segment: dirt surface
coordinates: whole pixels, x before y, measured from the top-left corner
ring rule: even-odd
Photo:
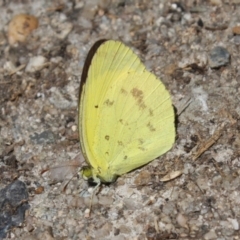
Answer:
[[[240,32],[240,1],[211,0],[207,1],[127,1],[122,0],[82,1],[0,1],[0,141],[0,189],[5,188],[17,178],[27,186],[29,197],[26,201],[31,206],[26,212],[24,222],[8,231],[7,239],[114,239],[118,240],[131,239],[240,239],[240,188],[240,163],[239,154],[240,144],[239,99],[238,94],[240,90],[240,60],[239,56]],[[107,186],[103,185],[93,199],[92,211],[89,217],[89,206],[92,188],[80,177],[73,175],[84,160],[81,158],[77,126],[78,93],[82,69],[86,55],[93,43],[102,38],[120,40],[132,48],[141,58],[149,70],[155,73],[164,83],[171,94],[177,117],[176,125],[177,137],[174,147],[166,154],[146,166],[121,177],[114,183]],[[39,20],[33,24],[35,29],[27,29],[25,39],[16,44],[15,40],[9,38],[8,25],[12,18],[19,13],[30,14]],[[178,171],[183,174],[166,182],[160,179],[173,171]],[[64,192],[65,182],[73,176]],[[49,167],[50,171],[41,174],[42,170]]]

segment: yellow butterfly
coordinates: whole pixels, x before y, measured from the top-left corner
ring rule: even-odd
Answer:
[[[115,181],[117,177],[146,164],[168,151],[172,146],[175,140],[175,136],[174,111],[169,93],[161,81],[153,74],[147,70],[138,57],[131,49],[119,41],[109,40],[100,40],[94,44],[88,54],[83,70],[81,81],[79,99],[79,133],[82,152],[89,165],[81,170],[83,177],[92,180],[96,183],[105,182],[105,183]]]

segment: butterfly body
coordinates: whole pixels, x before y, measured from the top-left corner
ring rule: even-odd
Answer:
[[[168,151],[173,145],[175,138],[174,112],[170,96],[164,85],[155,75],[148,71],[137,56],[130,48],[118,41],[109,40],[107,41],[101,40],[94,45],[90,51],[84,66],[81,83],[79,105],[79,129],[80,141],[83,154],[90,167],[82,169],[82,174],[87,178],[92,178],[96,182],[111,182],[115,181],[117,177],[142,166]]]

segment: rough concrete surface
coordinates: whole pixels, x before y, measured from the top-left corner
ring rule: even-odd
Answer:
[[[60,1],[26,1],[0,1],[0,180],[0,189],[4,188],[17,179],[25,183],[28,190],[27,202],[30,206],[25,214],[25,220],[18,226],[13,226],[6,235],[6,239],[114,239],[118,240],[131,239],[210,239],[231,240],[240,239],[239,223],[240,219],[240,160],[239,156],[240,142],[240,99],[238,95],[240,90],[240,60],[239,56],[240,34],[240,1],[211,0],[205,1],[128,0]],[[80,153],[79,140],[77,128],[78,93],[82,69],[86,56],[93,43],[102,38],[120,40],[132,48],[142,60],[146,67],[161,79],[171,94],[173,103],[176,109],[176,125],[177,137],[173,148],[167,153],[145,166],[118,178],[114,184],[103,185],[94,196],[90,215],[89,208],[92,188],[76,173],[81,165],[85,164]],[[14,29],[23,20],[18,20],[12,25],[16,35],[9,32],[8,26],[13,17],[21,13],[32,15],[39,20],[31,24],[25,24],[22,32],[18,28]],[[181,173],[165,182],[161,181],[163,177],[176,171]]]

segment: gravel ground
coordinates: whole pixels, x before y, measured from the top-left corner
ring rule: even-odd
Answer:
[[[0,190],[6,187],[17,179],[25,184],[28,194],[25,220],[17,226],[8,229],[7,239],[114,239],[118,240],[131,239],[240,239],[240,197],[239,193],[240,173],[239,149],[240,145],[240,111],[238,94],[240,90],[240,60],[239,55],[240,35],[240,0],[207,0],[185,1],[143,0],[45,1],[0,1],[0,141],[0,171],[1,177]],[[103,185],[94,199],[91,213],[89,216],[89,205],[92,188],[80,177],[74,174],[83,160],[80,152],[77,125],[78,91],[82,69],[86,55],[93,43],[102,38],[120,40],[132,48],[141,58],[149,70],[155,73],[164,83],[171,94],[177,116],[177,137],[174,147],[166,154],[146,166],[121,177],[114,183],[107,186]],[[25,41],[17,44],[9,37],[8,26],[12,18],[19,13],[31,14],[38,19],[38,25]],[[179,176],[166,182],[161,181],[162,177],[175,171],[182,172]],[[42,170],[49,167],[50,171],[41,174]],[[73,176],[65,190],[65,182]]]

